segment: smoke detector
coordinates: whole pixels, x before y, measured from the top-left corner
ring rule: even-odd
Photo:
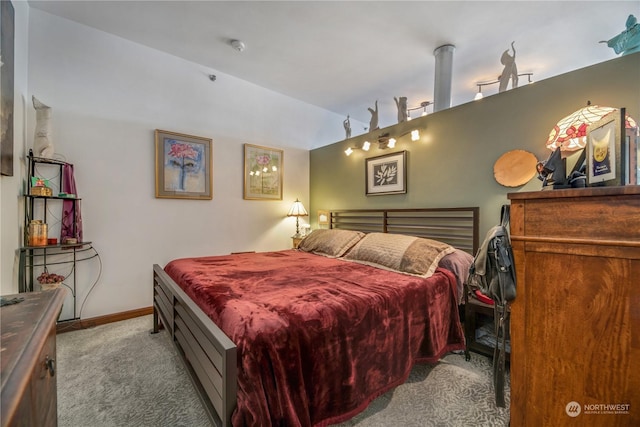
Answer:
[[[235,49],[240,52],[243,52],[245,49],[245,43],[239,40],[234,39],[230,41],[230,45]]]

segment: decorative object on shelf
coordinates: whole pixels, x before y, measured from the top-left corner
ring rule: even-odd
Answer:
[[[501,74],[498,79],[499,81],[499,93],[504,92],[507,88],[510,79],[512,83],[512,88],[518,88],[518,77],[517,66],[515,62],[516,53],[514,45],[515,41],[511,42],[511,47],[513,51],[513,56],[509,55],[509,51],[508,49],[504,51],[501,57],[501,63],[505,66]]]
[[[54,153],[54,148],[52,139],[51,120],[52,109],[40,101],[34,96],[32,96],[32,101],[34,108],[36,111],[36,122],[33,149],[35,157],[48,158],[52,158]]]
[[[632,14],[628,16],[626,23],[626,29],[616,36],[606,41],[600,41],[600,43],[606,43],[608,47],[613,48],[615,53],[618,54],[622,53],[622,56],[632,53],[640,51],[640,27],[635,16]]]
[[[15,21],[14,23],[14,8],[11,1],[0,1],[0,15],[2,18],[0,21],[0,50],[2,54],[2,65],[0,75],[0,163],[0,174],[6,176],[13,176],[14,169],[13,165],[14,161],[14,50]]]
[[[484,96],[482,92],[482,87],[496,84],[500,82],[499,76],[497,79],[481,82],[476,83],[478,87],[478,91],[475,96],[473,100],[481,100]],[[517,78],[518,77],[528,76],[528,84],[533,84],[533,78],[532,80],[533,72],[527,72],[525,73],[521,73],[517,74]]]
[[[552,151],[559,147],[562,152],[569,152],[578,150],[584,148],[586,144],[586,136],[589,125],[601,119],[605,116],[616,110],[616,108],[591,105],[591,101],[587,101],[587,106],[576,111],[558,121],[551,130],[545,146]]]
[[[625,180],[623,173],[621,157],[621,137],[624,127],[624,113],[625,109],[620,109],[620,111],[607,115],[599,121],[591,124],[588,129],[587,136],[586,158],[587,180],[589,185],[621,185]]]
[[[283,150],[248,144],[244,144],[244,189],[243,198],[247,200],[282,200],[283,176]]]
[[[508,187],[516,187],[524,185],[532,179],[536,174],[536,170],[537,158],[530,152],[523,150],[513,150],[501,155],[494,164],[494,176],[497,182],[502,185]]]
[[[212,139],[156,129],[155,134],[156,160],[156,198],[168,198],[208,200],[213,199],[212,182]]]
[[[374,130],[379,129],[378,120],[378,102],[376,99],[374,109],[370,108],[368,108],[368,110],[371,114],[371,116],[369,128],[369,132],[370,132]]]
[[[38,177],[33,177],[32,175],[31,179],[31,183],[30,194],[35,196],[39,196],[52,197],[52,190],[49,186],[49,180]]]
[[[401,152],[384,155],[371,158],[365,159],[366,173],[366,195],[379,195],[402,194],[407,193],[406,182],[407,173],[406,168],[406,150]]]
[[[408,116],[407,97],[402,97],[398,98],[394,97],[395,103],[396,103],[398,118],[398,123],[402,123],[408,120]]]
[[[296,218],[296,232],[293,238],[299,238],[304,236],[300,234],[299,225],[299,217],[304,216],[308,216],[308,213],[301,202],[297,198],[289,210],[287,217],[292,217],[292,216]]]
[[[47,239],[48,235],[47,224],[40,220],[31,220],[29,224],[28,231],[28,246],[47,246]]]
[[[37,277],[37,280],[40,285],[42,290],[47,290],[54,289],[60,286],[65,279],[65,276],[60,275],[53,273],[48,273],[46,269]]]
[[[558,189],[571,187],[567,183],[567,177],[565,163],[561,156],[561,151],[558,146],[551,154],[547,160],[538,163],[536,167],[539,177],[537,177],[543,181],[543,190],[548,189]]]
[[[345,130],[345,139],[347,139],[351,138],[351,131],[350,118],[348,114],[347,117],[343,122],[343,126]]]

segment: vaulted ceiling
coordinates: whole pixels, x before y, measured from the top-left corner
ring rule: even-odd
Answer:
[[[502,71],[501,56],[514,43],[519,73],[531,72],[535,81],[615,58],[616,53],[603,42],[624,31],[629,14],[640,16],[640,1],[631,1],[204,1],[28,1],[31,6],[205,66],[218,75],[217,84],[223,84],[227,74],[367,124],[371,116],[367,109],[378,99],[381,126],[394,124],[397,116],[394,97],[407,96],[409,108],[419,106],[422,101],[433,101],[435,65],[434,49],[446,44],[454,45],[452,80],[452,106],[472,101],[477,91],[477,83],[496,79]],[[230,46],[231,39],[244,41],[245,49],[241,52]],[[488,95],[497,93],[497,84],[482,89]],[[520,85],[526,84],[526,77],[520,79]]]

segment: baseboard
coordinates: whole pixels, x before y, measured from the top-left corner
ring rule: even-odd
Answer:
[[[56,326],[56,333],[61,333],[90,328],[114,322],[130,319],[137,317],[148,315],[153,313],[153,307],[146,307],[143,308],[117,313],[86,319],[73,320],[60,322]]]

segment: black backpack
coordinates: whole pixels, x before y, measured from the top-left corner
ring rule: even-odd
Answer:
[[[505,407],[504,394],[504,385],[506,349],[506,338],[508,334],[509,318],[509,302],[516,298],[516,277],[514,261],[509,234],[509,205],[503,205],[501,212],[501,223],[489,230],[471,265],[467,282],[468,286],[476,288],[494,301],[494,318],[496,342],[493,361],[494,375],[494,386],[496,397],[496,406]]]

